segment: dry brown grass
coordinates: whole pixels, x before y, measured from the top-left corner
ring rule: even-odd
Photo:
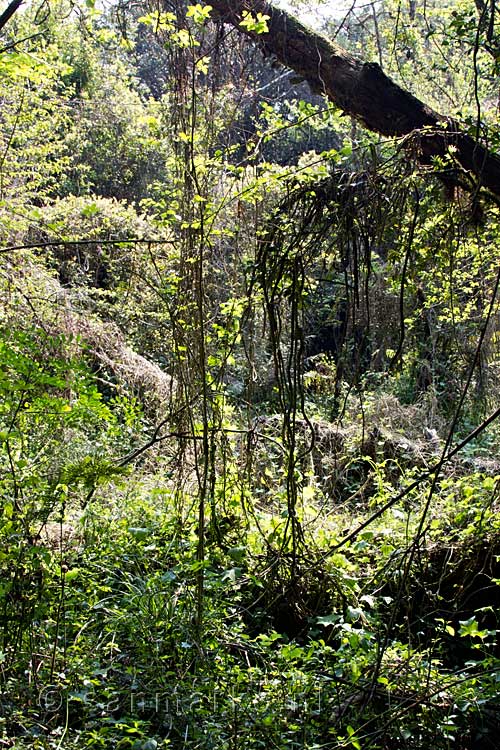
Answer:
[[[164,372],[158,365],[129,347],[124,335],[115,323],[103,321],[87,309],[83,290],[66,290],[50,272],[40,267],[34,259],[25,258],[21,264],[18,259],[3,266],[3,283],[0,288],[2,309],[0,321],[7,327],[17,330],[38,330],[42,336],[52,337],[65,336],[64,356],[81,356],[86,352],[91,365],[105,384],[117,391],[125,391],[138,396],[149,414],[164,418],[175,391],[175,384],[171,376]]]

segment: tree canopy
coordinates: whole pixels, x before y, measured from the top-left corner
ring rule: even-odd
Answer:
[[[389,78],[377,62],[362,61],[325,36],[309,29],[287,12],[261,0],[235,2],[228,0],[213,0],[213,6],[223,19],[263,46],[266,52],[273,55],[284,65],[302,75],[314,91],[326,95],[345,113],[354,117],[370,130],[388,136],[414,136],[413,148],[422,162],[427,164],[433,158],[450,157],[446,178],[452,182],[457,167],[475,176],[477,185],[485,187],[500,198],[500,158],[494,153],[489,152],[481,141],[467,133],[456,120],[434,110]],[[263,30],[243,20],[245,14],[266,17]]]

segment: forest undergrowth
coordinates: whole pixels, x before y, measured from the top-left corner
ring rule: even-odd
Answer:
[[[370,134],[282,67],[257,40],[269,32],[267,14],[244,14],[239,26],[257,39],[255,48],[216,17],[210,5],[165,2],[161,8],[123,3],[106,8],[63,1],[30,5],[0,24],[0,152],[0,746],[17,750],[115,749],[454,750],[499,749],[500,409],[498,198],[460,164],[452,144],[442,157],[424,158],[427,131],[390,139]],[[414,93],[442,103],[482,148],[498,149],[496,19],[482,3],[433,1],[424,9],[383,0],[366,17],[353,7],[344,20],[334,18],[324,31],[356,54],[372,55],[403,86],[412,73]]]

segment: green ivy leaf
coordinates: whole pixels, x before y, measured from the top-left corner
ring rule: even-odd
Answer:
[[[211,12],[213,8],[211,5],[202,5],[200,2],[195,5],[189,5],[187,9],[187,17],[192,18],[195,23],[199,25],[203,25],[209,18]]]
[[[249,33],[262,34],[269,32],[269,27],[267,22],[270,18],[270,16],[259,12],[255,16],[248,11],[243,11],[242,20],[239,25]]]

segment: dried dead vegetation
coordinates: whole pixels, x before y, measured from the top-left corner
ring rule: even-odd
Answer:
[[[367,500],[376,491],[377,485],[373,480],[377,463],[388,482],[396,485],[407,467],[418,467],[425,471],[438,460],[443,443],[436,429],[427,425],[438,423],[437,417],[429,414],[429,408],[434,406],[425,402],[410,406],[402,406],[393,395],[384,395],[366,407],[362,418],[359,410],[355,411],[354,405],[348,405],[342,424],[316,419],[307,420],[303,418],[296,420],[296,451],[303,476],[314,482],[326,497],[338,504]],[[267,486],[273,491],[276,487],[275,478],[284,477],[286,451],[282,437],[283,420],[280,414],[257,418],[252,431],[256,467],[255,480],[261,490]]]
[[[0,321],[7,327],[14,329],[36,330],[48,337],[65,337],[65,356],[77,356],[85,352],[87,360],[105,386],[118,393],[123,392],[132,393],[140,398],[148,415],[164,418],[175,391],[175,381],[156,364],[127,345],[124,335],[116,324],[110,321],[105,322],[90,312],[79,297],[79,290],[65,289],[54,276],[40,268],[37,263],[26,258],[24,262],[7,263],[2,270],[3,282],[1,286],[2,306]]]

